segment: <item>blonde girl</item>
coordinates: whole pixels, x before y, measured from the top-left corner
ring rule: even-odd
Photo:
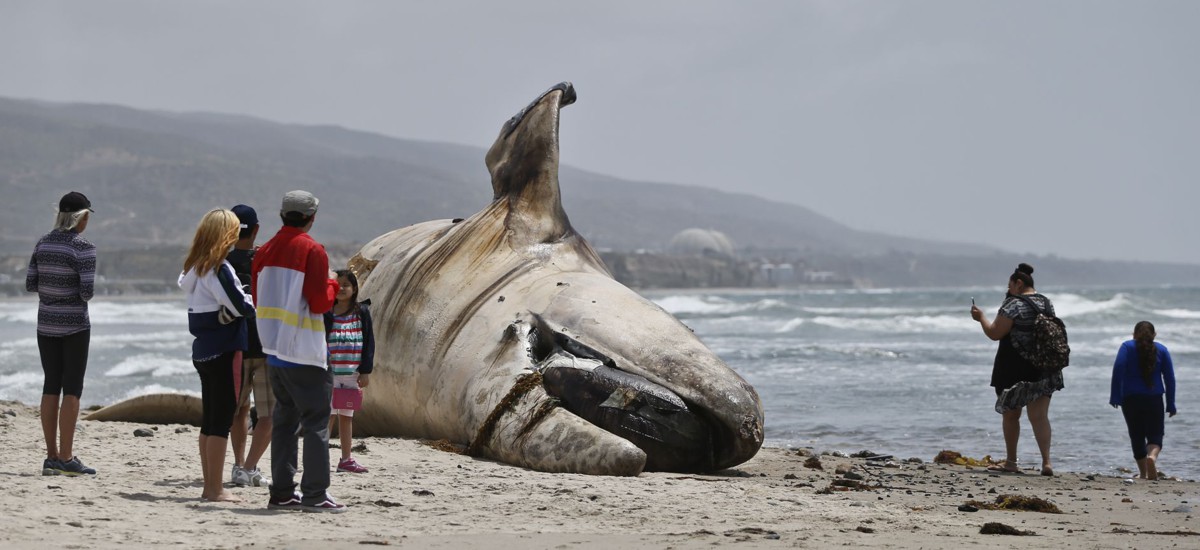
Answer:
[[[213,209],[203,216],[197,228],[179,280],[180,287],[187,293],[189,330],[194,337],[192,359],[201,381],[203,419],[199,439],[199,448],[204,487],[201,498],[211,501],[241,501],[236,496],[224,489],[222,477],[228,438],[237,403],[238,371],[241,352],[248,347],[246,320],[254,318],[253,301],[244,293],[232,266],[224,259],[237,240],[240,226],[237,216],[229,209]]]

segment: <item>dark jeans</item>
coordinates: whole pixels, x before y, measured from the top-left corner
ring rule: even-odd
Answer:
[[[37,339],[44,376],[43,395],[67,395],[77,397],[81,396],[88,357],[90,340],[90,328],[67,336],[57,337],[38,335]]]
[[[330,466],[328,440],[328,425],[331,409],[332,375],[326,368],[316,366],[284,367],[268,366],[269,375],[276,402],[272,415],[273,421],[271,445],[272,475],[271,496],[280,499],[289,497],[296,491],[294,477],[297,470],[298,446],[297,430],[302,428],[304,437],[303,474],[300,485],[303,505],[314,505],[323,501],[330,483]]]

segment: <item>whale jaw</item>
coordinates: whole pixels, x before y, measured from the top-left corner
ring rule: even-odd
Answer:
[[[546,394],[559,400],[560,406],[586,421],[626,440],[646,453],[645,470],[657,471],[698,472],[714,471],[741,463],[753,456],[762,444],[761,412],[746,410],[737,426],[729,426],[703,404],[687,401],[670,388],[631,371],[653,370],[653,366],[622,369],[622,360],[616,360],[556,330],[535,315],[535,328],[528,332],[532,340],[530,348],[535,370],[541,373]],[[750,395],[743,401],[757,403],[757,395],[746,385]]]

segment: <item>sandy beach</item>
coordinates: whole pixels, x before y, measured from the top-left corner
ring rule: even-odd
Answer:
[[[1053,477],[988,473],[985,469],[933,463],[935,445],[928,456],[876,460],[828,455],[806,456],[812,450],[764,448],[754,459],[734,469],[708,475],[649,472],[635,478],[540,473],[440,450],[414,439],[357,438],[366,449],[355,454],[371,473],[334,475],[331,492],[351,510],[339,515],[268,511],[266,488],[234,487],[242,503],[211,503],[200,500],[201,485],[197,453],[197,429],[189,426],[80,421],[76,453],[100,473],[83,477],[41,476],[43,446],[37,409],[14,402],[0,402],[0,433],[4,433],[0,471],[11,499],[0,535],[0,548],[144,548],[170,546],[186,548],[320,548],[376,545],[421,548],[692,548],[735,545],[740,548],[821,548],[846,545],[869,548],[941,548],[1022,546],[1065,548],[1199,547],[1200,528],[1193,511],[1200,502],[1200,485],[1192,481],[1129,482],[1120,478],[1062,472]],[[968,502],[992,503],[1002,494],[1040,498],[1058,507],[1062,513],[961,508]],[[980,533],[981,528],[992,521],[1035,535],[1033,539]],[[137,428],[151,428],[153,437],[135,437]]]

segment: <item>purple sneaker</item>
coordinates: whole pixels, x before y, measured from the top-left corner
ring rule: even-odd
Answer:
[[[340,460],[336,468],[337,472],[363,473],[367,473],[368,469],[360,464],[352,457]]]
[[[305,512],[340,513],[347,511],[347,506],[336,502],[333,497],[326,493],[324,499],[318,503],[310,505],[303,505],[302,508]]]
[[[268,503],[267,508],[275,510],[298,510],[302,508],[301,497],[300,493],[294,493],[289,497],[282,497],[270,496]]]

